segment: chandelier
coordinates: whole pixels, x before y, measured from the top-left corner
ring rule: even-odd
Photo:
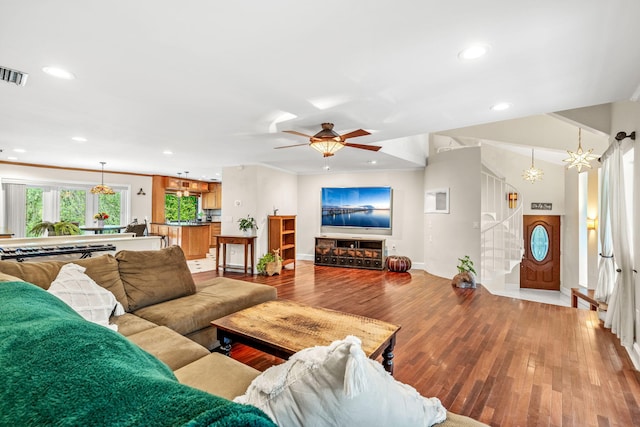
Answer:
[[[533,184],[534,182],[542,180],[543,173],[544,172],[540,169],[535,168],[534,163],[534,151],[532,148],[531,163],[531,167],[523,171],[523,175],[522,176],[524,180],[529,181]]]
[[[114,190],[108,186],[104,184],[104,166],[107,162],[100,162],[102,166],[101,184],[99,184],[91,188],[90,192],[93,194],[102,194],[111,195],[115,194]]]
[[[577,171],[581,173],[582,167],[591,168],[590,161],[596,159],[597,156],[591,155],[593,149],[589,149],[587,152],[583,152],[581,144],[581,128],[579,128],[578,137],[579,142],[577,151],[575,153],[568,150],[567,151],[570,157],[562,161],[569,163],[567,165],[567,169],[574,167],[576,167]]]

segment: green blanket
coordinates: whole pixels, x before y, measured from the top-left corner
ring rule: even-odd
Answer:
[[[274,426],[267,416],[255,407],[237,404],[227,400],[180,384],[167,366],[117,333],[98,325],[86,321],[59,299],[34,285],[21,282],[0,282],[0,374],[2,385],[0,389],[0,425],[61,425],[173,426],[177,425],[200,426]]]

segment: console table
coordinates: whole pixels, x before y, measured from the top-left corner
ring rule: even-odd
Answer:
[[[248,260],[250,260],[250,271],[253,275],[254,265],[254,245],[256,236],[244,236],[222,235],[216,235],[217,242],[216,249],[216,272],[219,268],[220,248],[222,245],[223,259],[222,264],[223,272],[226,272],[227,265],[226,262],[226,244],[238,244],[244,246],[244,273],[247,274],[248,264]],[[250,248],[250,259],[247,255]]]

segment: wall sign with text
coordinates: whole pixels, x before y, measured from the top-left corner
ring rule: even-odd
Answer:
[[[542,202],[532,202],[531,205],[531,209],[534,210],[552,210],[552,203]]]

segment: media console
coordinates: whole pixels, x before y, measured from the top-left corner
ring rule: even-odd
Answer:
[[[385,239],[364,238],[348,237],[350,238],[321,236],[315,238],[315,265],[337,266],[341,267],[383,270],[385,267]]]

